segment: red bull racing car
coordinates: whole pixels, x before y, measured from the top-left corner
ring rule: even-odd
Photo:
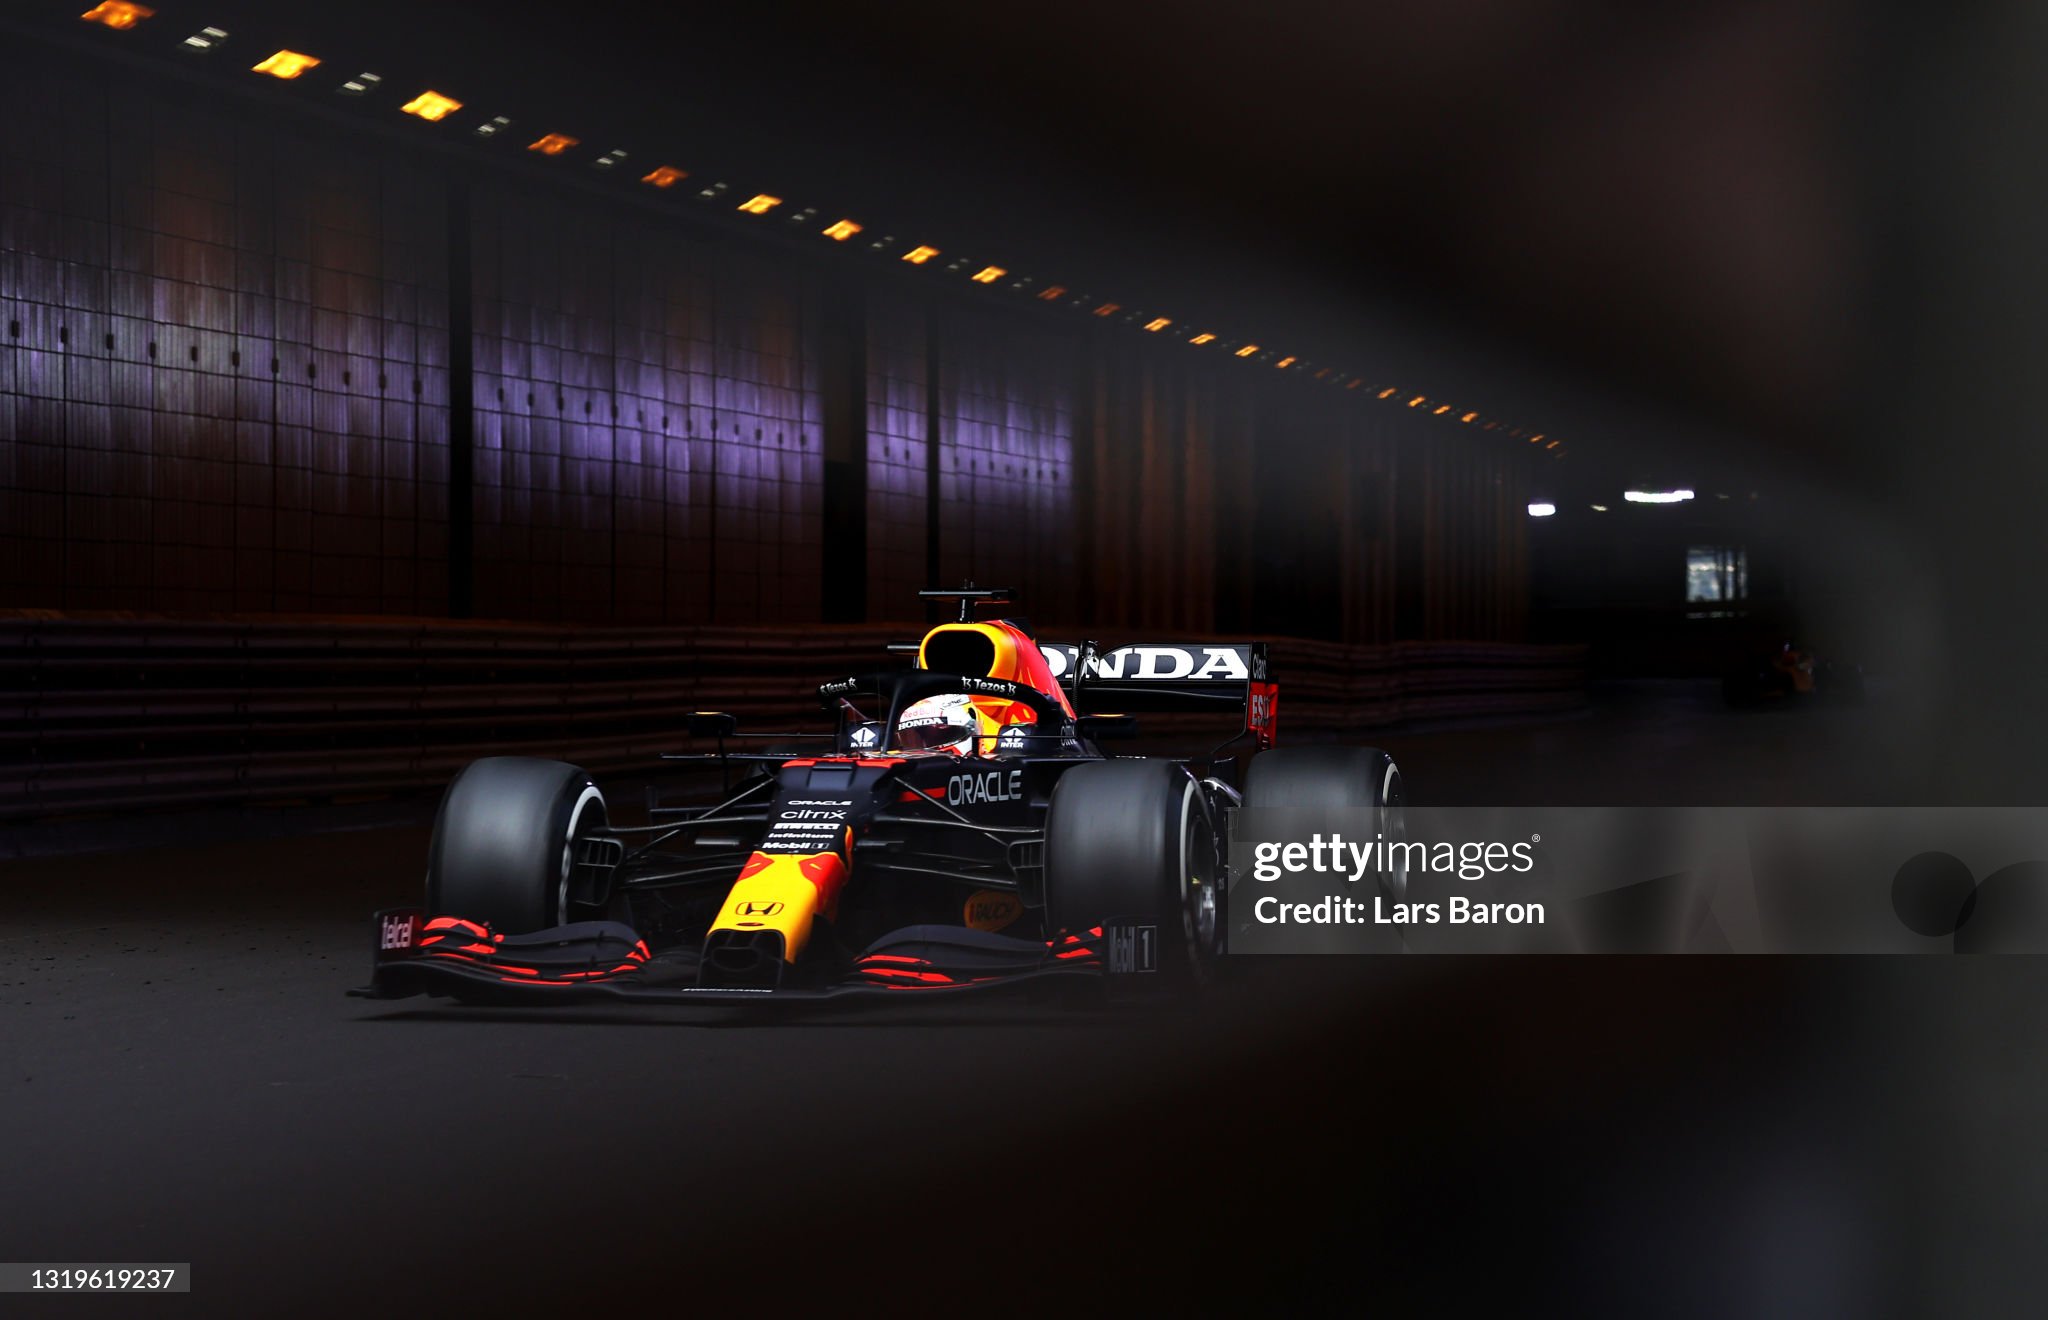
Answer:
[[[1264,644],[1041,645],[1022,621],[974,615],[1007,602],[1000,591],[923,592],[959,603],[959,618],[927,632],[911,667],[824,682],[817,695],[836,723],[815,754],[733,752],[734,720],[712,712],[692,717],[691,734],[717,740],[717,752],[669,758],[724,766],[729,790],[711,806],[651,806],[646,825],[614,826],[601,791],[579,767],[535,758],[493,757],[471,763],[445,791],[429,851],[424,904],[377,913],[373,984],[353,993],[384,999],[427,993],[496,1004],[582,1001],[731,1002],[970,990],[1047,979],[1186,987],[1206,980],[1227,945],[1231,822],[1249,804],[1308,829],[1358,826],[1400,805],[1401,777],[1382,751],[1319,746],[1274,750],[1278,699]],[[1136,710],[1242,710],[1237,734],[1203,757],[1110,757],[1098,741],[1132,732]],[[1256,748],[1240,787],[1235,750]]]

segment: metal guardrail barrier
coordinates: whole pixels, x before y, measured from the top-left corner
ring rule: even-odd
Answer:
[[[471,758],[493,754],[531,754],[570,760],[602,773],[652,768],[659,753],[685,745],[684,720],[691,709],[723,708],[760,727],[797,728],[822,677],[901,663],[882,648],[905,634],[903,626],[617,628],[411,620],[178,620],[107,616],[31,616],[0,619],[0,820],[111,809],[348,796],[438,787]],[[1571,646],[1433,642],[1363,646],[1285,639],[1272,643],[1282,687],[1282,730],[1347,736],[1404,722],[1567,710],[1584,702],[1585,649]],[[1162,730],[1216,726],[1213,716],[1175,716],[1146,722]]]

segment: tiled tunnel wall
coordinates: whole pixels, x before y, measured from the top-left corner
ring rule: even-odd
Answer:
[[[1035,619],[1208,632],[1259,628],[1365,642],[1408,637],[1517,638],[1527,613],[1518,455],[1467,442],[1351,395],[1100,326],[993,308],[879,277],[858,285],[858,333],[834,338],[825,326],[845,279],[809,262],[501,179],[468,187],[463,224],[445,171],[369,139],[232,113],[119,77],[83,78],[9,65],[0,84],[0,383],[0,609],[441,615],[451,610],[451,337],[468,321],[473,429],[472,613],[485,618],[627,624],[797,622],[833,617],[825,527],[828,374],[839,366],[860,383],[850,412],[864,558],[862,617],[920,618],[913,592],[936,578],[1015,587]]]

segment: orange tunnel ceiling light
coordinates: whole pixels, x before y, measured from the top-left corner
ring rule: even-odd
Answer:
[[[116,30],[125,30],[133,28],[140,22],[154,16],[155,10],[148,6],[123,0],[106,0],[81,14],[82,19]]]
[[[1119,311],[1121,305],[1110,301],[1101,305],[1094,310],[1093,315],[1100,317],[1107,317]]]
[[[736,209],[752,214],[759,215],[765,214],[782,203],[783,199],[767,194],[757,194],[739,205]]]
[[[1464,423],[1469,424],[1473,422],[1477,419],[1478,415],[1475,410],[1472,412],[1468,412],[1462,416],[1460,420]]]
[[[849,219],[842,219],[822,230],[824,235],[836,241],[846,241],[863,230],[861,225]]]
[[[1144,329],[1151,332],[1160,332],[1172,324],[1170,318],[1159,317],[1152,320],[1145,325]]]
[[[1189,342],[1195,345],[1204,345],[1214,341],[1218,337],[1213,333],[1205,332],[1192,337]]]
[[[1298,359],[1294,356],[1288,356],[1282,358],[1275,364],[1277,368],[1286,368],[1294,364]]]
[[[460,108],[463,103],[429,89],[401,107],[404,112],[431,122],[439,121]]]
[[[985,284],[991,284],[1007,273],[1005,268],[991,265],[985,267],[970,277],[973,281]]]
[[[1407,406],[1412,407],[1420,406],[1426,402],[1425,396],[1416,396],[1410,399]]]
[[[912,264],[920,265],[924,264],[940,254],[940,250],[934,247],[926,246],[918,246],[903,256],[903,260]]]
[[[1437,406],[1433,411],[1433,415],[1442,415],[1450,411],[1450,405],[1445,404]]]
[[[1067,293],[1065,286],[1052,285],[1040,292],[1037,296],[1040,300],[1049,301],[1056,301]]]
[[[642,182],[660,188],[668,188],[688,177],[687,172],[671,166],[660,166],[653,170],[642,178]]]
[[[1259,345],[1255,344],[1247,344],[1235,351],[1235,356],[1241,358],[1247,358],[1259,351]]]
[[[252,67],[252,71],[263,73],[285,80],[295,79],[308,70],[321,64],[320,58],[288,50],[280,50]]]
[[[568,135],[557,133],[549,133],[529,144],[529,150],[548,156],[556,156],[579,144],[579,139]]]
[[[1379,392],[1377,397],[1384,400],[1391,397],[1397,392],[1396,387],[1389,387]]]

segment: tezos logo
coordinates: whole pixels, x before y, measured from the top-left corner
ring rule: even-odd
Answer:
[[[948,780],[948,802],[952,805],[1014,800],[1022,797],[1021,785],[1022,770],[1013,770],[1008,772],[992,771],[976,775],[955,775]]]
[[[386,951],[411,948],[413,944],[415,918],[411,914],[386,917],[381,924],[380,949]]]

